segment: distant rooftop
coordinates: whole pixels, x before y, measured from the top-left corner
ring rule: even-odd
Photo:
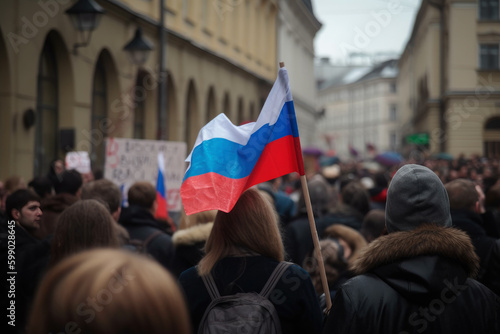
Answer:
[[[367,80],[373,78],[393,78],[397,77],[398,73],[398,69],[397,65],[399,61],[395,59],[391,59],[374,66],[371,71],[357,81]]]
[[[341,85],[345,85],[375,78],[394,78],[398,75],[397,60],[391,59],[375,65],[357,65],[341,66],[330,64],[323,60],[315,66],[317,82],[318,82],[318,89],[321,90],[334,86]]]

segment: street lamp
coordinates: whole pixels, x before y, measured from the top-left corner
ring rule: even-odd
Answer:
[[[136,28],[135,34],[133,38],[130,42],[125,45],[123,49],[127,52],[132,63],[136,65],[142,65],[146,62],[148,57],[150,53],[153,49],[153,44],[149,41],[143,37],[142,30],[141,28]]]
[[[69,15],[74,27],[80,34],[81,43],[75,43],[73,50],[75,55],[78,47],[87,46],[90,42],[92,31],[96,29],[99,23],[101,16],[105,12],[103,8],[93,0],[78,0],[74,5],[64,12]]]

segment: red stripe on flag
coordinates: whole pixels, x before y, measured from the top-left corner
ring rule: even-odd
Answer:
[[[168,216],[167,206],[167,202],[165,198],[157,191],[156,196],[157,204],[158,206],[155,214],[155,218],[160,219],[167,220]]]
[[[215,173],[208,173],[190,177],[185,180],[181,188],[181,192],[185,211],[190,214],[215,209],[227,212],[231,210],[243,191],[256,184],[290,173],[304,171],[303,166],[299,167],[299,157],[301,161],[303,156],[296,157],[296,142],[298,139],[290,135],[274,141],[267,145],[249,177],[238,179],[231,179]]]
[[[300,176],[300,170],[304,171],[301,152],[297,155],[296,141],[299,143],[299,151],[300,149],[300,144],[299,137],[295,138],[291,135],[288,135],[272,142],[266,145],[260,157],[248,179],[245,189],[247,189],[252,186],[293,172],[299,172]]]

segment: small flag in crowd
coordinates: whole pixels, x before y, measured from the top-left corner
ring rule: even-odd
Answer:
[[[213,209],[229,212],[233,208],[241,193],[252,186],[289,173],[297,172],[301,175],[305,175],[293,101],[289,85],[288,74],[285,68],[280,68],[277,78],[256,122],[235,126],[224,114],[220,114],[200,130],[193,149],[186,161],[190,163],[185,175],[181,189],[181,196],[186,214],[190,214]]]
[[[125,184],[122,183],[120,186],[121,198],[122,198],[121,207],[126,207],[127,205],[127,197],[125,191]]]
[[[165,172],[164,168],[165,164],[164,154],[161,151],[158,155],[158,174],[156,186],[156,197],[158,206],[155,214],[155,218],[165,220],[167,221],[168,215],[166,195],[165,178],[164,180]]]

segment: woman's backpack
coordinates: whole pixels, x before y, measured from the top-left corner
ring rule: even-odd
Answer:
[[[250,333],[260,334],[281,333],[281,324],[276,310],[274,306],[268,298],[277,283],[285,271],[292,263],[288,262],[280,262],[273,272],[260,293],[251,292],[247,293],[238,293],[233,295],[221,296],[218,290],[211,274],[202,277],[203,281],[212,300],[207,308],[201,321],[198,332],[199,334],[204,333],[214,334],[221,333]]]

